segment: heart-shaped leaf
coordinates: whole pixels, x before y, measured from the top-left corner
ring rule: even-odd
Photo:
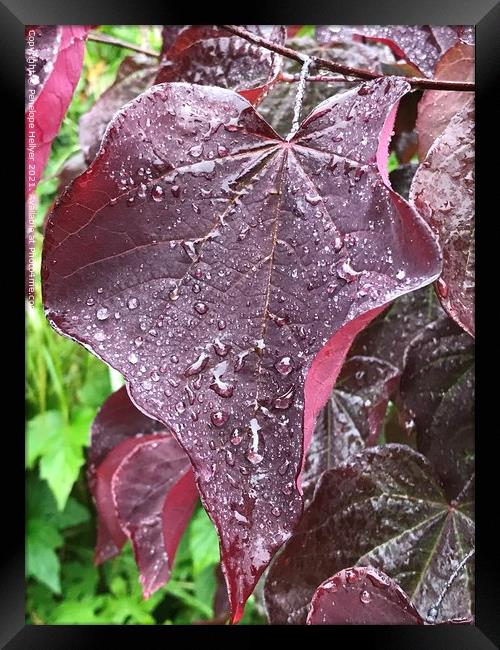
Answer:
[[[48,220],[43,255],[43,287],[47,318],[57,330],[80,342],[127,377],[131,398],[140,408],[172,429],[193,463],[202,500],[218,530],[234,621],[241,617],[242,607],[272,556],[290,535],[302,511],[299,474],[317,414],[327,400],[353,337],[393,298],[431,282],[440,271],[440,252],[428,226],[387,184],[387,148],[397,101],[410,88],[403,79],[379,79],[321,104],[304,122],[291,141],[283,141],[242,97],[229,90],[181,83],[156,85],[116,115],[90,168],[70,185]]]
[[[474,471],[474,340],[445,315],[427,327],[410,343],[405,356],[405,368],[401,378],[400,393],[403,408],[406,412],[406,419],[412,422],[416,429],[418,449],[428,457],[440,478],[449,499],[455,498]]]
[[[305,512],[297,530],[270,568],[265,587],[266,606],[270,622],[274,624],[300,624],[306,621],[307,607],[318,585],[334,573],[349,566],[372,566],[385,572],[406,591],[422,616],[426,617],[455,569],[474,543],[474,524],[471,511],[472,486],[469,482],[459,499],[449,503],[434,475],[430,464],[423,456],[404,445],[389,444],[379,447],[368,448],[349,458],[345,463],[324,473],[317,486],[313,500]],[[453,618],[470,617],[473,605],[472,575],[465,569],[455,580],[443,600],[436,622]]]
[[[474,100],[470,99],[466,106],[456,114],[429,150],[426,158],[415,174],[410,191],[410,199],[438,236],[443,252],[443,271],[437,285],[438,294],[445,310],[471,337],[475,334],[474,311],[475,281],[475,183]]]
[[[25,116],[26,170],[28,178],[25,190],[27,195],[35,189],[41,177],[50,153],[52,141],[57,135],[79,79],[83,62],[85,40],[88,28],[84,26],[49,26],[25,26],[25,37],[27,42],[25,68],[26,89],[25,100]]]
[[[318,480],[323,472],[343,462],[352,454],[359,452],[367,446],[375,444],[380,434],[386,412],[388,401],[399,381],[399,370],[389,363],[371,357],[353,356],[345,362],[329,401],[318,417],[311,443],[308,450],[302,480],[305,497],[310,499]]]
[[[159,424],[138,411],[127,396],[126,389],[122,388],[107,400],[94,422],[88,474],[90,487],[98,509],[98,538],[95,560],[99,563],[117,554],[127,539],[131,539],[140,575],[144,596],[148,597],[168,580],[178,544],[193,511],[198,495],[189,460],[173,437],[166,432],[148,433],[156,430]]]
[[[217,26],[198,26],[188,26],[180,31],[166,55],[166,59],[156,78],[156,83],[182,81],[199,84],[217,86],[236,90],[253,104],[259,103],[276,80],[281,69],[282,58],[275,53],[255,45]],[[246,26],[252,32],[264,37],[270,41],[280,45],[284,44],[286,37],[286,30],[284,26],[256,26]]]
[[[396,582],[382,572],[370,567],[360,567],[342,570],[322,583],[314,593],[307,618],[306,624],[351,624],[401,625],[424,624],[423,620],[407,595]]]

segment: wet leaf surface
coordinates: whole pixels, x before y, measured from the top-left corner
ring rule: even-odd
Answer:
[[[383,425],[389,398],[395,391],[399,378],[399,370],[387,362],[369,357],[354,356],[349,358],[344,364],[329,401],[318,417],[310,446],[307,453],[302,482],[305,498],[310,500],[315,487],[322,473],[346,460],[349,456],[362,450],[367,446],[376,444]]]
[[[387,184],[387,148],[396,102],[409,88],[404,80],[390,79],[373,81],[320,105],[304,122],[291,142],[282,141],[243,98],[229,90],[186,84],[164,84],[144,93],[113,120],[93,165],[68,188],[48,220],[43,257],[44,298],[48,319],[58,331],[76,340],[125,375],[133,403],[171,429],[191,459],[204,505],[218,529],[234,621],[239,619],[245,601],[275,552],[289,537],[301,514],[302,500],[297,483],[316,415],[327,399],[353,337],[393,298],[431,282],[440,271],[439,251],[427,225]]]
[[[353,28],[354,33],[388,44],[395,53],[414,65],[419,72],[428,77],[433,77],[438,61],[447,50],[461,40],[473,38],[472,33],[468,26],[448,25],[443,26],[421,25],[408,26],[404,25],[397,25],[381,26],[371,25],[369,26],[361,26]]]
[[[283,63],[280,55],[255,45],[217,26],[196,25],[186,27],[179,32],[165,59],[156,79],[156,83],[181,81],[205,85],[212,85],[237,91],[253,104],[259,103],[280,72]],[[286,37],[286,30],[284,26],[244,26],[250,31],[266,38],[274,43],[284,44]]]
[[[475,133],[474,101],[472,98],[463,109],[455,115],[441,135],[436,139],[414,177],[410,193],[411,201],[437,234],[443,251],[443,271],[435,287],[445,310],[465,331],[474,337],[475,331],[474,311],[475,283]]]
[[[26,183],[26,195],[35,188],[41,177],[50,153],[52,142],[57,135],[79,79],[83,62],[85,39],[88,30],[87,26],[25,26],[26,43],[29,35],[34,30],[33,45],[26,49],[25,73],[26,79],[25,110],[25,121],[26,163],[33,166],[34,174],[29,176],[31,187]]]
[[[387,625],[401,625],[424,624],[423,620],[405,592],[401,589],[397,583],[382,572],[370,567],[351,567],[340,572],[323,582],[314,593],[307,619],[307,624],[337,624],[360,625],[364,624]]]
[[[418,151],[420,160],[424,160],[430,147],[437,137],[441,135],[448,125],[452,117],[462,109],[471,100],[471,93],[467,92],[426,91],[419,102],[417,123],[418,139]],[[473,46],[460,42],[449,49],[437,63],[434,78],[452,81],[474,81],[475,54]]]
[[[387,573],[408,594],[421,616],[426,617],[454,570],[474,544],[474,524],[471,511],[472,485],[463,491],[459,502],[448,503],[428,461],[420,454],[403,445],[391,444],[367,449],[351,457],[343,464],[324,473],[318,485],[312,502],[305,512],[297,531],[271,566],[265,587],[266,607],[271,624],[301,624],[306,622],[309,603],[318,585],[337,572],[350,566],[373,567]],[[473,600],[473,585],[469,567],[453,583],[442,603],[436,622],[461,617],[470,617]]]
[[[449,499],[455,499],[474,471],[474,340],[445,315],[424,329],[410,344],[406,353],[405,368],[401,378],[400,393],[403,408],[406,412],[406,417],[416,427],[418,448],[432,462]]]

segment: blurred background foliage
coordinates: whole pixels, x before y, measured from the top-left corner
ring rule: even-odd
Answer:
[[[50,159],[36,191],[38,205],[35,223],[35,252],[36,298],[33,306],[27,303],[26,332],[26,567],[27,585],[26,622],[32,624],[186,624],[213,618],[213,602],[216,586],[216,569],[219,559],[218,541],[213,526],[199,504],[179,546],[171,579],[166,585],[147,600],[142,597],[138,574],[130,544],[115,558],[98,567],[93,565],[93,552],[96,534],[96,516],[85,478],[85,457],[91,423],[98,409],[109,395],[123,384],[121,376],[77,344],[59,335],[49,326],[43,311],[40,288],[40,265],[44,220],[58,192],[59,175],[65,163],[79,151],[78,123],[80,118],[115,79],[119,65],[132,51],[105,44],[88,41],[86,48],[82,75],[59,134],[53,143]],[[160,52],[161,26],[101,26],[97,30],[127,42]],[[242,624],[260,624],[266,622],[250,597]]]

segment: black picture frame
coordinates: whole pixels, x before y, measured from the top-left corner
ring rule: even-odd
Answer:
[[[476,24],[477,147],[480,159],[486,159],[493,147],[490,118],[495,110],[496,84],[500,79],[500,4],[495,0],[397,0],[357,3],[347,0],[315,2],[314,6],[288,7],[282,3],[239,6],[237,20],[233,11],[226,13],[213,6],[198,14],[172,10],[167,3],[153,2],[129,3],[68,0],[3,0],[0,4],[0,27],[3,33],[0,42],[5,109],[11,109],[12,119],[3,123],[12,138],[11,150],[19,153],[19,167],[11,167],[12,183],[9,188],[19,199],[16,209],[9,213],[13,231],[24,237],[21,230],[21,199],[24,194],[24,121],[21,105],[24,101],[24,25],[29,24],[152,24],[214,23],[217,16],[234,23],[393,24]],[[189,638],[204,643],[216,642],[222,637],[238,640],[243,633],[251,643],[260,633],[260,627],[251,627],[157,626],[47,626],[25,625],[24,522],[21,500],[24,493],[24,439],[20,431],[12,432],[5,427],[4,434],[10,437],[3,461],[12,466],[12,476],[0,471],[4,498],[2,518],[5,547],[0,566],[0,647],[11,650],[47,648],[51,650],[89,648],[134,641],[153,646]],[[384,627],[367,626],[339,627],[326,632],[333,643],[359,644],[363,647],[404,650],[441,648],[484,650],[500,646],[500,604],[496,564],[497,544],[490,524],[497,523],[491,518],[492,482],[496,482],[493,453],[486,437],[495,435],[485,415],[477,418],[482,430],[481,444],[477,449],[477,484],[476,625]],[[486,162],[477,177],[476,202],[480,217],[488,218],[485,206],[495,187],[494,170]],[[14,280],[11,287],[13,311],[23,314],[24,261],[18,285]],[[480,289],[480,279],[489,273],[482,270],[482,253],[477,256],[478,308],[488,288]],[[482,408],[489,400],[485,383],[479,382],[480,390],[477,402]],[[291,630],[315,638],[322,628],[312,626]],[[485,335],[479,320],[479,353]],[[478,247],[483,247],[480,226],[477,237]],[[264,628],[275,638],[276,626]],[[24,252],[24,245],[20,240],[15,247]],[[483,363],[479,355],[478,374]],[[487,466],[492,461],[492,472]]]

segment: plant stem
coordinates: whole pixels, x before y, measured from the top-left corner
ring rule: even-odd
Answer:
[[[160,57],[159,53],[153,51],[122,40],[112,37],[108,35],[96,32],[90,32],[87,37],[87,40],[95,42],[102,43],[131,50],[140,53],[156,58]]]
[[[389,76],[379,73],[371,72],[364,69],[348,66],[324,59],[319,57],[306,55],[291,48],[274,43],[241,27],[234,25],[219,25],[224,29],[250,42],[303,64],[307,58],[312,59],[312,67],[319,69],[327,69],[334,72],[361,79],[370,80],[382,77]],[[448,81],[423,78],[408,77],[404,79],[414,88],[453,91],[475,91],[475,82]]]
[[[308,75],[306,78],[307,82],[339,83],[358,83],[358,81],[354,79],[348,79],[343,76],[317,75]],[[298,82],[300,78],[300,74],[295,74],[281,73],[278,80],[285,83],[293,83]]]

